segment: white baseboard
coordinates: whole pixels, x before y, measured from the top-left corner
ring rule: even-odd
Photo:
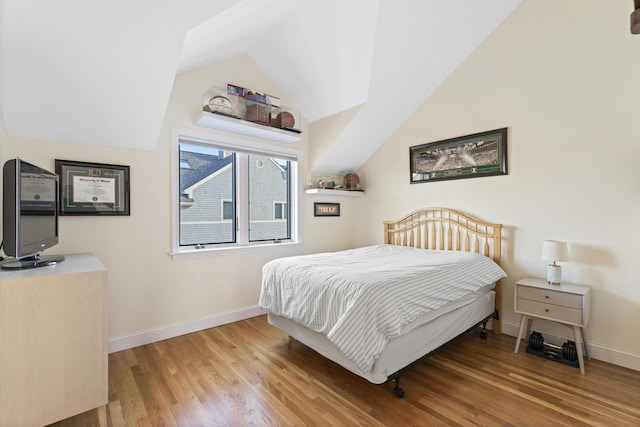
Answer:
[[[258,316],[264,314],[257,305],[236,310],[189,322],[177,324],[124,336],[109,338],[109,353],[120,351],[194,332]],[[587,346],[590,357],[602,361],[635,370],[640,371],[640,355],[634,354],[588,341]],[[517,337],[519,325],[502,321],[502,334]],[[553,343],[560,344],[573,337],[555,335],[541,330],[547,340]]]
[[[112,353],[163,340],[214,327],[258,316],[264,314],[257,305],[219,314],[205,318],[183,323],[140,332],[129,335],[109,338],[109,353]]]
[[[613,348],[593,342],[587,341],[587,347],[589,356],[594,359],[613,364],[638,371],[640,371],[640,355],[630,353],[623,350]],[[573,336],[561,336],[548,333],[543,330],[539,330],[548,341],[555,344],[560,345],[568,340],[573,340]],[[501,325],[502,327],[502,333],[512,336],[517,337],[519,325],[508,323],[503,321]]]

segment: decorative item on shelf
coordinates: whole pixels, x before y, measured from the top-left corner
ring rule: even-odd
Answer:
[[[271,109],[270,99],[267,95],[253,91],[247,91],[245,95],[246,109],[245,119],[248,121],[261,124],[270,125]]]
[[[335,181],[331,180],[329,179],[331,178],[322,177],[318,182],[318,186],[319,188],[328,189],[332,189],[336,187]]]
[[[209,101],[208,105],[203,109],[206,111],[220,113],[224,114],[231,115],[232,111],[232,105],[229,99],[221,95],[217,95],[212,97]]]
[[[250,90],[248,90],[245,95],[245,99],[251,101],[267,105],[271,105],[269,97],[265,94]]]
[[[548,265],[547,278],[547,282],[550,284],[557,285],[561,283],[561,266],[557,265],[556,262],[564,262],[569,261],[569,259],[567,243],[553,240],[544,240],[543,245],[541,259],[545,260],[552,261],[552,264]]]
[[[323,190],[333,190],[340,195],[355,197],[360,193],[364,193],[363,186],[363,177],[353,172],[349,172],[345,174],[340,173],[336,175],[330,174],[311,174],[307,175],[305,188],[306,194],[325,194],[333,192],[326,192]],[[312,190],[320,190],[315,192]]]
[[[292,113],[288,111],[282,111],[276,115],[276,117],[271,120],[271,126],[279,128],[288,129],[293,129],[295,125],[295,119]]]
[[[244,98],[245,94],[245,88],[235,85],[231,84],[227,84],[227,93],[233,95],[243,98]]]
[[[257,104],[250,104],[246,108],[245,120],[255,123],[263,124],[265,125],[269,124],[269,112],[266,106]]]
[[[273,96],[274,95],[265,94],[265,95],[267,98],[268,102],[274,110],[275,109],[282,107],[281,106],[280,98]]]
[[[225,90],[217,87],[211,87],[202,95],[202,110],[206,112],[213,113],[236,118],[238,117],[234,110],[237,104],[235,101],[235,97],[229,97]]]
[[[360,180],[358,175],[354,173],[348,173],[344,176],[343,181],[343,183],[346,189],[351,190],[359,190],[360,188]]]
[[[293,127],[301,122],[299,112],[294,108],[282,105],[279,97],[238,86],[227,82],[226,87],[211,86],[202,96],[202,112],[230,117],[244,121],[251,127],[258,128],[251,124],[257,124],[299,134],[303,132]],[[208,114],[198,116],[199,125],[227,130],[231,127],[237,129],[237,124],[232,124],[216,117],[212,117]],[[265,138],[280,142],[293,142],[299,140],[299,137],[287,136],[278,131],[271,133],[258,130],[245,133],[252,136],[259,135],[281,135],[274,138]],[[225,123],[220,126],[209,125],[214,122]]]

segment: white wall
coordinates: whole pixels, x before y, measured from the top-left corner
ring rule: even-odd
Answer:
[[[209,130],[191,125],[201,108],[201,96],[210,86],[232,83],[280,96],[279,92],[247,56],[240,56],[218,65],[188,72],[177,77],[157,149],[153,151],[118,149],[60,142],[10,138],[2,131],[3,160],[17,156],[53,171],[55,159],[60,159],[129,165],[131,176],[131,217],[60,217],[60,244],[47,252],[67,254],[93,251],[109,269],[109,335],[111,339],[111,349],[115,350],[256,314],[260,287],[261,269],[265,262],[276,257],[344,248],[350,245],[350,200],[330,200],[342,202],[342,216],[338,218],[313,218],[313,201],[328,201],[318,197],[301,196],[303,234],[304,244],[293,247],[282,246],[270,251],[254,251],[241,255],[221,255],[199,259],[173,261],[169,254],[171,247],[171,194],[170,147],[171,127],[192,128],[201,132]],[[306,176],[308,126],[303,122],[303,141],[298,144],[305,156],[301,162],[302,183]]]
[[[8,137],[6,131],[6,130],[3,119],[3,113],[1,107],[0,109],[0,159],[5,159],[5,154],[6,148],[8,145]]]
[[[594,357],[640,370],[640,272],[637,246],[640,239],[640,125],[636,111],[640,96],[640,36],[630,34],[628,18],[633,2],[525,0],[494,34],[441,86],[362,168],[368,183],[366,196],[355,204],[356,245],[381,241],[381,220],[397,218],[415,209],[427,206],[451,207],[505,226],[504,267],[509,276],[503,283],[503,331],[513,334],[520,317],[513,312],[513,282],[523,276],[546,277],[546,261],[539,259],[543,239],[566,240],[570,245],[571,262],[563,264],[564,279],[593,286],[593,312],[586,336]],[[508,126],[508,156],[509,175],[409,185],[409,146]],[[534,327],[562,337],[571,337],[571,330],[535,321]]]

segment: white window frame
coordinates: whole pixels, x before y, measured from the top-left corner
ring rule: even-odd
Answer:
[[[299,220],[300,222],[299,203],[302,180],[300,176],[301,150],[296,148],[273,143],[258,141],[252,138],[233,136],[221,133],[205,132],[192,129],[172,128],[171,147],[171,173],[172,183],[171,187],[172,219],[172,250],[170,254],[174,260],[195,258],[236,252],[243,253],[254,250],[272,250],[277,247],[301,244]],[[236,243],[181,247],[179,236],[180,225],[179,198],[179,145],[181,140],[241,152],[250,152],[284,158],[293,159],[291,174],[290,218],[291,224],[291,239],[283,242],[248,242],[248,215],[242,215],[243,206],[248,206],[248,191],[238,191],[236,203],[238,211]],[[237,177],[242,174],[242,169],[246,168],[247,162],[237,160]],[[238,179],[237,184],[238,188],[248,188],[248,184]]]

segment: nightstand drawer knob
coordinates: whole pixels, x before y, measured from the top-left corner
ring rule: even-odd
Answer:
[[[549,309],[545,309],[545,312],[549,312]]]
[[[547,295],[545,295],[545,298],[547,299],[551,298]]]

